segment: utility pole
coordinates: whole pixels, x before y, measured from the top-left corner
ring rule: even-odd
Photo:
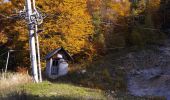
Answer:
[[[42,78],[41,67],[40,55],[39,44],[39,40],[37,30],[37,24],[35,27],[35,31],[36,43],[37,51],[37,55],[38,67],[38,71],[39,81],[42,82]]]
[[[34,32],[35,34],[34,28],[35,30],[35,25],[34,20],[35,20],[34,16],[31,15],[33,15],[32,10],[31,0],[27,0],[25,1],[26,5],[26,12],[25,13],[27,18],[26,18],[28,23],[29,37],[30,51],[31,64],[32,68],[34,81],[37,83],[39,82],[38,77],[37,62],[36,51],[35,46],[36,48],[35,43],[35,39],[34,34],[35,36]]]
[[[38,23],[35,25],[35,31],[34,29],[36,41],[37,57],[38,65],[38,71],[39,81],[42,82],[42,78],[41,67],[40,54],[39,43],[38,32],[37,34],[38,30],[38,25],[37,24],[42,24],[40,23]],[[40,18],[40,21],[42,22],[43,20],[40,15],[36,8],[35,4],[35,0],[33,0],[33,5],[34,13],[35,13],[37,18]]]

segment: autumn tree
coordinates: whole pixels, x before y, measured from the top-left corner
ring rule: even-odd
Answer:
[[[104,26],[106,27],[104,32],[108,34],[105,34],[106,42],[107,47],[112,48],[123,47],[125,46],[125,42],[124,35],[126,33],[127,27],[126,28],[127,24],[127,17],[129,16],[130,12],[130,4],[129,0],[102,0],[103,4],[102,11]]]
[[[151,43],[155,43],[159,42],[160,39],[164,37],[162,33],[160,33],[159,28],[160,30],[161,25],[160,20],[160,14],[159,10],[160,6],[160,0],[141,0],[137,2],[132,2],[131,6],[132,10],[131,8],[132,19],[131,26],[133,26],[129,29],[131,29],[130,36],[130,40],[133,45],[137,45],[141,47],[143,47],[147,44]],[[159,30],[155,30],[156,29],[157,29]]]
[[[94,30],[91,17],[87,9],[86,0],[81,1],[73,0],[72,1],[68,0],[37,0],[36,5],[37,5],[37,9],[46,14],[48,16],[47,17],[44,21],[43,25],[38,28],[43,28],[43,32],[40,35],[40,48],[42,57],[43,57],[49,52],[52,50],[62,46],[63,47],[67,50],[73,55],[81,55],[83,59],[83,57],[89,57],[92,52],[93,52],[93,48],[92,43],[89,41],[91,36],[92,38],[93,36]],[[26,24],[24,20],[11,19],[7,19],[2,21],[1,22],[0,32],[1,36],[6,37],[1,40],[1,43],[6,45],[9,48],[17,50],[24,50],[15,53],[19,55],[18,58],[19,63],[24,63],[24,66],[29,65],[29,54],[27,50],[29,49],[28,34]],[[23,0],[10,0],[12,1],[6,3],[2,5],[0,5],[0,14],[7,15],[7,16],[12,15],[13,11],[17,11],[21,10],[21,6],[23,9],[24,2],[21,1]],[[23,54],[23,59],[22,57]]]
[[[93,29],[92,20],[87,9],[86,0],[82,1],[72,0],[73,1],[67,0],[46,0],[42,1],[38,0],[37,2],[37,6],[50,15],[50,14],[54,17],[48,18],[46,19],[43,25],[44,29],[40,42],[41,44],[41,49],[44,54],[53,49],[57,47],[62,46],[72,54],[87,53],[88,51],[91,47],[91,45],[89,41],[89,37],[93,36]]]
[[[103,49],[107,48],[106,49],[110,47],[114,48],[115,47],[120,47],[125,45],[124,37],[123,33],[122,35],[124,29],[122,29],[127,27],[119,27],[118,24],[123,26],[126,25],[126,17],[129,16],[130,12],[130,4],[129,0],[87,0],[89,1],[88,6],[90,10],[89,10],[91,14],[93,19],[93,23],[95,27],[95,34],[94,38],[95,44],[96,49],[99,49],[100,52],[105,50]]]

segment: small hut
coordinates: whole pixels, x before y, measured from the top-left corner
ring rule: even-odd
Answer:
[[[70,55],[67,51],[65,51],[63,47],[59,47],[61,48],[58,48],[47,54],[45,58],[46,60],[46,74],[48,78],[55,79],[59,77],[60,76],[66,75],[68,72],[68,61],[73,61],[72,57]]]

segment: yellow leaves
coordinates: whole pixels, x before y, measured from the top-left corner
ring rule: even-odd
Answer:
[[[153,11],[155,11],[159,9],[160,5],[160,0],[152,0],[152,3],[150,0],[149,5],[149,9]]]
[[[6,43],[8,38],[7,37],[3,32],[0,32],[0,44],[2,44]]]
[[[44,39],[41,37],[40,38],[40,46],[42,54],[42,55],[46,55],[48,52],[53,50],[59,47],[61,45],[58,45],[62,43],[60,41],[62,40],[58,37],[55,37]]]
[[[62,3],[58,3],[56,0],[52,0],[48,2],[46,1],[48,4],[39,1],[39,3],[43,4],[43,7],[47,7],[48,8],[45,12],[55,13],[59,11],[60,13],[57,19],[51,19],[44,24],[45,31],[46,32],[42,34],[47,34],[50,36],[47,39],[41,38],[41,44],[42,42],[43,46],[41,46],[43,53],[46,53],[60,46],[62,46],[72,54],[76,54],[82,51],[83,51],[84,48],[89,48],[84,45],[88,43],[88,38],[93,32],[93,27],[91,17],[88,12],[87,14],[86,0],[81,1],[79,0],[62,0]],[[57,32],[61,34],[62,35],[50,35],[54,32]],[[51,9],[49,9],[51,7],[48,7],[52,5]]]
[[[6,3],[0,4],[0,9],[2,14],[8,14],[12,12],[12,6],[11,2]]]
[[[53,35],[49,40],[43,40],[43,41],[45,45],[49,43],[54,46],[49,46],[54,49],[57,46],[63,46],[73,54],[80,53],[78,52],[82,51],[85,45],[88,41],[87,41],[90,34],[93,34],[93,27],[92,23],[91,16],[87,13],[86,0],[81,1],[75,0],[63,0],[63,2],[59,4],[55,4],[55,0],[51,0],[54,1],[52,5],[56,5],[51,9],[56,9],[61,12],[57,19],[52,19],[53,21],[48,22],[44,24],[44,25],[46,32],[46,33],[53,32],[58,32],[62,34],[63,36],[63,38],[57,35]],[[59,40],[54,38],[56,37],[61,38],[60,44],[59,42],[56,42]],[[51,10],[51,12],[52,14],[52,11],[56,11],[55,10]],[[50,2],[47,3],[50,4]],[[47,6],[46,4],[45,7]]]
[[[124,2],[115,2],[111,4],[111,6],[112,10],[116,12],[117,14],[121,16],[125,16],[129,14],[130,8],[130,2],[128,0],[124,0]]]
[[[67,50],[69,50],[71,54],[75,54],[83,50],[81,49],[85,46],[86,42],[84,39],[71,37],[66,37],[66,41],[62,43],[63,45],[66,49]]]
[[[13,28],[13,32],[15,32],[13,33],[16,37],[17,35],[17,40],[22,41],[28,41],[28,37],[29,35],[26,25],[23,25],[24,22],[23,21],[19,21],[15,23],[12,24],[16,27]],[[14,34],[17,33],[18,33],[18,37],[17,34]]]

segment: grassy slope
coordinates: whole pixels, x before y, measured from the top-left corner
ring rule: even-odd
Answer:
[[[28,93],[31,93],[33,95],[37,95],[41,97],[50,97],[51,99],[54,98],[58,98],[62,99],[61,98],[65,99],[69,98],[70,99],[94,99],[92,100],[97,99],[106,99],[106,97],[105,97],[103,92],[100,90],[93,89],[81,87],[76,86],[69,84],[59,83],[55,83],[43,82],[45,83],[37,84],[33,84],[25,85],[25,87],[24,87]]]
[[[93,89],[87,88],[76,86],[69,84],[62,83],[58,83],[42,82],[44,83],[37,84],[33,84],[33,83],[25,85],[21,87],[14,92],[9,94],[5,97],[1,98],[0,99],[19,100],[17,99],[24,100],[57,100],[55,99],[62,100],[90,100],[103,100],[107,99],[103,91],[97,89]]]
[[[16,90],[11,92],[7,93],[2,97],[0,97],[0,100],[166,100],[162,98],[155,98],[151,97],[147,98],[143,97],[139,97],[131,96],[127,94],[123,93],[118,94],[114,94],[113,92],[112,97],[111,94],[105,93],[104,91],[97,89],[84,88],[84,87],[77,86],[70,84],[61,83],[57,83],[43,82],[44,83],[34,84],[34,83],[23,85],[25,86],[20,86],[14,89]],[[113,97],[113,93],[114,95]]]

